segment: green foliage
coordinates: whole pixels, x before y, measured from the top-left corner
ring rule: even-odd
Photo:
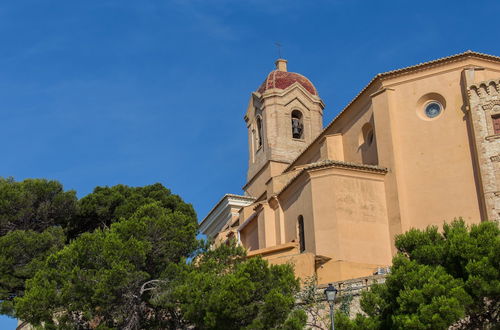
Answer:
[[[396,247],[410,259],[424,265],[441,265],[448,274],[464,282],[464,289],[472,298],[472,302],[467,307],[467,314],[470,319],[471,324],[489,322],[500,322],[500,315],[496,311],[500,309],[500,230],[497,223],[491,222],[483,222],[478,225],[466,226],[463,220],[458,220],[444,225],[442,234],[436,234],[442,237],[431,242],[416,244],[418,233],[415,229],[397,238]],[[429,251],[434,251],[433,263]],[[430,228],[426,231],[437,231],[437,228]]]
[[[87,327],[96,326],[114,328],[131,328],[157,321],[156,309],[149,304],[148,285],[155,283],[162,272],[169,264],[178,262],[192,253],[197,247],[196,234],[197,226],[196,219],[181,212],[165,210],[158,202],[140,207],[130,218],[113,224],[110,229],[99,229],[91,233],[84,233],[60,251],[50,256],[33,278],[28,280],[25,296],[15,299],[18,317],[38,326],[42,321],[47,325],[53,325],[56,318],[60,327]]]
[[[97,228],[108,228],[112,223],[122,219],[128,219],[142,206],[155,202],[159,202],[159,205],[170,212],[179,212],[196,219],[196,215],[191,205],[184,203],[180,197],[171,193],[169,189],[158,183],[155,184],[142,187],[131,187],[124,185],[118,185],[111,187],[96,187],[92,193],[84,197],[78,201],[78,213],[71,220],[67,229],[70,237],[75,237],[84,232],[90,232]]]
[[[385,284],[377,286],[363,296],[362,306],[365,312],[376,319],[380,319],[382,328],[413,329],[442,329],[465,316],[465,307],[471,303],[471,298],[465,291],[463,287],[463,280],[455,279],[445,271],[444,267],[423,265],[399,255],[393,261],[393,272],[387,279]]]
[[[186,322],[193,325],[198,329],[302,329],[305,323],[305,314],[301,311],[293,311],[295,301],[294,297],[299,288],[299,284],[290,265],[269,266],[267,262],[259,257],[247,259],[241,247],[233,245],[221,245],[216,249],[203,251],[200,257],[181,271],[175,282],[171,287],[160,290],[154,300],[155,304],[168,308],[178,304],[180,310]]]
[[[202,328],[301,329],[306,321],[305,312],[294,308],[298,281],[294,276],[291,266],[270,266],[260,258],[247,259],[243,249],[231,243],[212,250],[207,244],[202,248],[196,237],[198,226],[193,208],[160,184],[136,188],[122,185],[96,188],[93,193],[76,202],[75,192],[64,192],[59,182],[35,179],[19,182],[2,179],[0,185],[0,220],[5,235],[0,236],[0,246],[3,252],[0,258],[0,312],[18,317],[34,325],[48,329],[98,328],[102,329],[125,328]],[[196,251],[201,252],[195,259],[191,259]],[[13,230],[18,228],[26,228],[31,230]]]
[[[10,232],[5,235],[0,237],[0,251],[2,251],[0,258],[0,313],[14,316],[14,311],[13,298],[24,295],[24,284],[26,280],[33,277],[36,272],[43,264],[47,256],[59,250],[64,246],[65,236],[61,227],[51,227],[40,233],[30,230],[28,231],[18,230]]]
[[[305,312],[305,311],[299,309],[295,309],[290,312],[290,313],[288,317],[280,328],[280,329],[285,330],[302,330],[306,324],[307,320],[307,316]]]
[[[369,292],[364,293],[360,305],[367,316],[358,315],[354,321],[343,320],[345,329],[354,327],[362,329],[446,329],[452,324],[464,327],[481,327],[487,324],[499,324],[500,294],[500,231],[496,223],[486,222],[468,228],[462,220],[457,220],[449,224],[445,224],[441,233],[434,227],[430,227],[425,230],[412,230],[396,238],[396,246],[399,252],[393,260],[392,272],[387,278],[384,284],[374,285]]]
[[[50,181],[43,179],[27,179],[21,182],[17,182],[10,178],[6,179],[0,177],[0,237],[11,231],[16,230],[32,230],[40,232],[51,226],[57,225],[65,227],[76,212],[76,195],[74,191],[64,191],[62,185],[56,181]]]

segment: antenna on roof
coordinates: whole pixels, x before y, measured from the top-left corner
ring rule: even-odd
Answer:
[[[279,42],[275,42],[276,48],[277,46],[278,54],[278,59],[281,59],[282,58],[281,53],[282,44]]]

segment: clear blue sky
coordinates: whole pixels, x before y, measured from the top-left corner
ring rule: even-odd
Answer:
[[[1,1],[0,6],[0,97],[2,156],[0,176],[12,176],[18,180],[33,177],[56,179],[83,197],[98,185],[114,185],[120,183],[137,186],[160,182],[195,206],[200,220],[224,193],[240,193],[245,180],[247,156],[247,138],[243,117],[251,91],[255,90],[273,67],[277,54],[274,42],[281,42],[289,70],[304,74],[314,83],[327,106],[325,110],[325,125],[339,112],[376,73],[411,65],[471,49],[499,56],[498,18],[500,3],[490,0],[487,5],[471,6],[470,1],[249,0],[168,0],[28,1]],[[0,317],[0,329],[13,329],[15,324]]]

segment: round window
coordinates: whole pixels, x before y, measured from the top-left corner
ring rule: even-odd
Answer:
[[[427,104],[424,111],[426,116],[429,118],[434,118],[438,116],[442,111],[442,107],[440,103],[433,101],[434,102],[427,103]]]

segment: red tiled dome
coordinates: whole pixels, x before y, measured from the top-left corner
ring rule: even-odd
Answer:
[[[267,90],[270,89],[276,88],[284,90],[296,82],[302,85],[307,91],[313,95],[318,95],[316,89],[312,83],[305,77],[297,73],[290,72],[277,70],[273,70],[269,74],[257,91],[262,94]]]

